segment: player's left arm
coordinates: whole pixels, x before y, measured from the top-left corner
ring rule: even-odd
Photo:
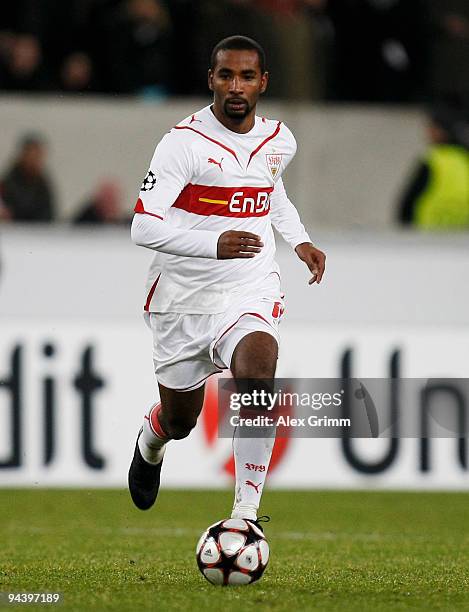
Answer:
[[[313,275],[309,281],[310,285],[314,283],[320,283],[324,273],[326,256],[322,251],[314,246],[300,219],[299,215],[295,207],[289,199],[287,195],[281,177],[276,183],[271,196],[270,218],[273,226],[282,236],[286,242],[290,244],[298,256],[307,266],[310,271]]]

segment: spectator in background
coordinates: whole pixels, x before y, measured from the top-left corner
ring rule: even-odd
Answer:
[[[400,200],[398,219],[402,223],[425,229],[469,229],[469,153],[464,142],[466,135],[466,126],[461,115],[451,108],[441,108],[434,111],[429,117],[427,131],[429,143],[429,148],[425,157],[418,165]]]
[[[45,169],[46,155],[46,145],[42,137],[32,134],[24,137],[21,141],[19,151],[11,167],[1,180],[0,187],[0,193],[5,207],[7,211],[6,216],[15,221],[51,221],[54,217],[54,195],[52,185]]]
[[[324,55],[330,45],[331,31],[330,21],[326,17],[327,0],[259,0],[255,3],[267,14],[272,18],[271,27],[277,49],[278,60],[275,66],[275,71],[281,83],[281,89],[277,95],[285,98],[301,100],[308,100],[324,98],[325,92],[325,76],[326,64]]]
[[[138,93],[146,95],[158,95],[167,93],[171,66],[171,37],[172,31],[169,13],[160,0],[126,0],[113,11],[103,25],[100,41],[100,49],[102,54],[101,77],[106,80],[105,89],[125,93]]]
[[[79,93],[96,91],[96,86],[94,80],[93,67],[89,56],[85,52],[76,51],[66,57],[62,65],[60,73],[60,82],[61,88],[64,92],[73,93]]]
[[[431,40],[430,76],[431,92],[435,98],[442,98],[455,95],[461,98],[469,99],[469,4],[467,0],[430,0],[429,4],[433,28]]]
[[[0,87],[7,90],[28,91],[46,91],[52,88],[51,80],[42,62],[42,51],[40,41],[34,36],[27,34],[14,35],[9,41],[7,49],[4,49],[3,58],[3,64],[0,71]]]
[[[312,40],[312,51],[313,73],[311,76],[312,84],[312,94],[313,99],[324,99],[328,98],[330,77],[332,71],[332,61],[334,38],[334,30],[330,19],[327,13],[328,0],[302,0],[303,10],[309,20],[310,24]]]
[[[130,222],[130,218],[125,218],[122,213],[122,191],[119,183],[115,180],[106,180],[99,184],[94,194],[89,201],[85,202],[80,210],[73,220],[73,224],[120,224]]]

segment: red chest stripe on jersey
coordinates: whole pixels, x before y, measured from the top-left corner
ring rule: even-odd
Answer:
[[[200,135],[210,141],[216,144],[234,156],[237,162],[240,163],[237,156],[236,152],[219,141],[210,137],[196,129],[188,126],[175,126],[174,130],[175,129],[185,129],[190,130]]]
[[[160,216],[149,212],[145,211],[142,200],[139,198],[135,206],[134,211],[136,213],[146,214],[157,218],[163,220],[163,217]]]
[[[230,217],[259,217],[267,215],[270,209],[270,197],[273,187],[220,187],[188,184],[183,190],[172,206],[196,214],[208,216],[212,215]]]
[[[268,142],[272,139],[276,137],[280,130],[281,124],[279,121],[274,132],[263,141],[261,143],[250,155],[250,156],[248,163],[248,167],[252,159],[265,145]]]

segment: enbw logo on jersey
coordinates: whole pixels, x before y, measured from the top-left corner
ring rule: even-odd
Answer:
[[[245,197],[243,191],[238,191],[233,194],[229,203],[229,211],[235,213],[245,213],[258,214],[269,210],[270,206],[270,193],[261,191],[257,193],[257,199],[250,197]]]

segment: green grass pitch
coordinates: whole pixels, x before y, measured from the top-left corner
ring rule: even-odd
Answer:
[[[98,490],[0,490],[0,591],[61,591],[64,595],[64,604],[47,609],[86,611],[201,610],[245,611],[256,610],[337,610],[344,611],[419,610],[469,610],[469,495],[461,493],[334,492],[330,491],[295,492],[265,491],[262,510],[273,518],[265,530],[271,547],[271,560],[262,581],[246,587],[214,587],[205,581],[196,567],[194,550],[199,534],[210,524],[230,514],[232,492],[172,491],[162,490],[156,506],[146,513],[133,508],[126,491]],[[47,606],[21,606],[43,610]]]

